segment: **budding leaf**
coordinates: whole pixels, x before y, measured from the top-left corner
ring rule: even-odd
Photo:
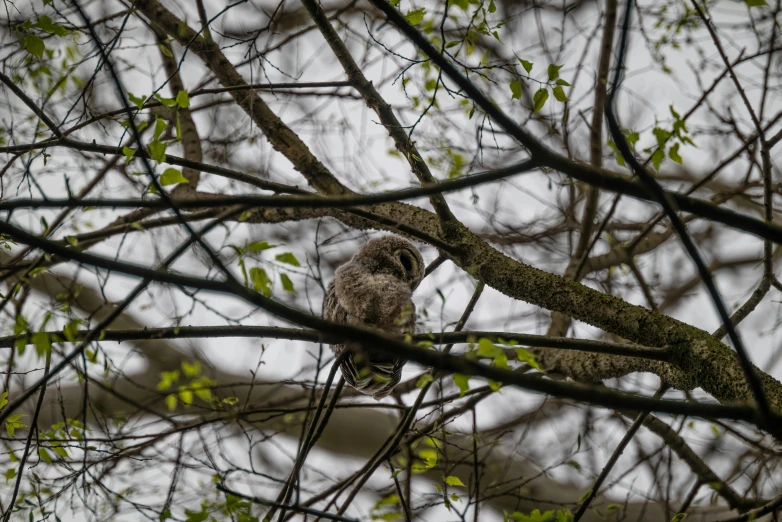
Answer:
[[[188,108],[190,103],[189,98],[187,91],[182,90],[178,92],[176,98],[176,102],[180,108]]]
[[[405,16],[406,21],[412,25],[416,25],[420,23],[423,19],[424,15],[426,12],[425,8],[409,11]]]
[[[43,40],[39,37],[35,35],[31,34],[27,34],[20,42],[21,46],[25,49],[31,54],[41,59],[45,50],[45,45]]]
[[[139,110],[142,109],[143,105],[147,98],[146,96],[137,97],[131,93],[128,93],[128,96],[129,100],[135,104]]]
[[[162,173],[160,177],[160,181],[161,185],[165,186],[172,185],[180,183],[188,183],[188,181],[182,174],[179,170],[172,168],[168,168]]]
[[[564,66],[562,65],[558,65],[552,64],[548,66],[547,72],[549,80],[553,81],[557,79],[559,76],[559,70]]]
[[[295,293],[295,290],[293,284],[291,280],[287,274],[282,273],[281,275],[280,273],[280,278],[284,291],[291,293]]]
[[[679,164],[682,164],[682,159],[678,152],[680,145],[679,143],[675,143],[671,148],[668,153],[669,158],[673,161]]]
[[[517,57],[525,71],[529,74],[534,65],[534,63],[527,60],[522,59]]]
[[[553,88],[553,94],[555,98],[559,101],[564,103],[568,101],[568,98],[563,89],[561,86],[558,85]]]
[[[521,82],[520,80],[516,80],[511,82],[510,82],[509,86],[512,93],[512,99],[519,99],[521,95]]]
[[[540,88],[535,94],[533,98],[533,112],[536,113],[542,109],[546,102],[549,96],[549,91],[545,88]]]
[[[449,485],[452,486],[465,486],[464,484],[458,477],[454,476],[447,476],[445,477],[444,478],[444,482]]]
[[[460,374],[453,374],[453,380],[455,384],[456,384],[460,391],[460,396],[464,396],[469,390],[469,376]]]
[[[292,265],[297,267],[301,266],[299,262],[293,253],[288,252],[280,254],[275,256],[275,259],[280,262]]]
[[[271,280],[264,269],[257,267],[250,268],[250,276],[255,290],[262,293],[268,298],[271,294]]]
[[[259,241],[248,245],[247,249],[251,252],[255,253],[263,251],[268,249],[273,248],[278,245],[271,244],[266,241]]]

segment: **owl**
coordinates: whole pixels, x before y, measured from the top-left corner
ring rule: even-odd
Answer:
[[[391,235],[369,240],[350,261],[337,269],[333,280],[329,285],[325,301],[325,318],[338,323],[376,328],[395,334],[415,333],[415,307],[410,297],[424,276],[424,264],[422,256],[412,243],[400,237]],[[402,358],[363,351],[359,345],[358,349],[352,349],[341,365],[341,370],[346,382],[361,393],[372,396],[378,400],[388,395],[400,381],[402,368],[407,361]],[[341,344],[331,345],[332,351],[338,356],[348,347]]]

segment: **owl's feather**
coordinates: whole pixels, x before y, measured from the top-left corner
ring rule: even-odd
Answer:
[[[415,307],[412,301],[412,291],[419,283],[423,274],[423,260],[415,247],[408,241],[395,236],[385,236],[367,243],[351,261],[339,268],[328,288],[325,303],[325,317],[335,322],[377,328],[387,332],[396,334],[415,333]],[[330,346],[337,356],[347,349],[351,351],[342,364],[341,369],[346,382],[359,391],[379,399],[386,396],[400,382],[402,368],[407,361],[401,358],[369,351],[359,345],[337,344]],[[399,258],[408,256],[404,263]]]

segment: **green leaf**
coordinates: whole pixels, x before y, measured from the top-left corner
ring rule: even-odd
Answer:
[[[46,463],[51,464],[52,464],[52,460],[51,457],[46,449],[42,447],[38,447],[38,454],[42,460],[43,459]]]
[[[464,487],[465,485],[464,484],[458,477],[454,476],[448,476],[444,477],[444,482],[450,486],[460,486]]]
[[[460,396],[464,396],[469,390],[469,376],[460,374],[453,374],[453,380],[455,384],[456,384],[460,391]]]
[[[521,347],[516,347],[516,354],[519,361],[523,362],[536,369],[541,370],[540,366],[536,360],[536,356],[525,348]]]
[[[527,515],[520,512],[514,512],[510,518],[515,521],[522,522],[547,522],[554,517],[555,511],[551,510],[541,513],[539,509],[535,509]]]
[[[66,324],[63,329],[63,335],[67,341],[72,342],[76,341],[76,336],[78,328],[82,321],[78,319],[73,319]]]
[[[552,91],[554,96],[559,102],[563,102],[563,103],[568,101],[568,98],[563,89],[561,86],[558,85],[554,87]]]
[[[496,6],[494,0],[490,0],[490,2],[487,10],[488,10],[489,13],[493,13],[496,12]]]
[[[170,108],[176,105],[176,101],[172,98],[168,98],[164,97],[158,93],[154,93],[154,97],[164,106],[168,108]]]
[[[527,73],[530,73],[534,65],[534,63],[520,58],[517,55],[517,58],[520,62],[522,66]]]
[[[12,479],[16,477],[16,469],[14,468],[9,468],[5,473],[6,482],[8,485],[8,482]]]
[[[617,164],[621,166],[625,166],[626,165],[624,160],[619,150],[616,145],[613,141],[609,139],[606,144],[613,150]]]
[[[549,80],[553,81],[557,79],[559,76],[559,70],[564,66],[562,65],[558,65],[552,64],[548,66],[547,72]]]
[[[196,360],[191,364],[184,360],[181,364],[182,370],[185,376],[193,377],[199,374],[201,370],[200,362]]]
[[[142,109],[143,105],[147,98],[146,96],[137,97],[131,93],[128,93],[128,96],[129,100],[135,104],[139,110]]]
[[[493,358],[502,353],[502,350],[489,340],[485,338],[481,338],[478,343],[477,354],[480,357]]]
[[[185,388],[180,388],[178,394],[181,401],[186,405],[191,405],[193,401],[193,393],[191,389]]]
[[[177,399],[176,395],[172,394],[170,394],[165,397],[165,402],[169,410],[169,411],[173,411],[176,409],[177,403]]]
[[[164,162],[166,157],[165,152],[167,145],[166,143],[158,141],[152,141],[148,146],[148,151],[152,159],[159,162]]]
[[[271,294],[271,280],[264,269],[257,267],[250,268],[249,274],[252,281],[253,287],[256,291],[261,292],[268,298]]]
[[[48,332],[37,332],[32,334],[31,338],[31,342],[35,345],[37,354],[40,356],[44,356],[50,352],[52,347],[50,337]]]
[[[749,7],[755,7],[768,5],[766,1],[767,0],[744,0],[745,4]]]
[[[131,158],[135,155],[136,151],[137,150],[124,146],[123,145],[122,151],[127,163],[129,162]]]
[[[149,124],[149,122],[147,121],[142,121],[136,125],[138,132],[140,132],[146,128]]]
[[[423,449],[418,451],[418,455],[421,459],[425,460],[429,467],[433,467],[437,463],[439,455],[437,449]]]
[[[180,183],[188,183],[188,181],[182,174],[178,169],[172,168],[168,168],[162,173],[160,177],[160,181],[161,185],[165,186],[172,185]]]
[[[377,501],[373,507],[373,510],[377,510],[384,506],[397,505],[400,501],[400,497],[395,493],[387,496]]]
[[[276,247],[278,245],[271,244],[266,241],[261,241],[250,244],[246,248],[251,252],[255,253],[259,252]]]
[[[454,5],[455,5],[466,11],[468,10],[469,6],[469,0],[449,0],[449,4]]]
[[[418,388],[422,388],[426,386],[426,385],[434,380],[433,376],[428,372],[420,376],[416,383],[416,387]]]
[[[207,506],[203,504],[201,511],[191,511],[185,508],[186,522],[202,522],[206,521],[209,517],[209,513],[206,508]]]
[[[480,357],[484,357],[493,359],[494,365],[503,368],[509,368],[507,361],[507,356],[501,348],[497,346],[488,339],[483,338],[479,340],[476,354]],[[496,391],[502,385],[496,382],[497,386],[493,386],[490,381],[490,387]]]
[[[45,50],[45,45],[43,40],[39,37],[35,35],[31,34],[27,34],[21,41],[21,46],[25,49],[31,54],[41,59]]]
[[[7,405],[8,401],[7,399],[8,395],[8,391],[4,391],[0,397],[0,409],[1,409]]]
[[[153,141],[158,141],[160,137],[165,130],[168,126],[167,122],[161,118],[157,118],[155,122],[155,127]]]
[[[78,239],[74,236],[70,235],[66,235],[68,236],[65,236],[66,241],[72,246],[75,247],[78,245]]]
[[[159,390],[165,390],[171,387],[173,384],[179,380],[180,373],[179,370],[175,370],[171,371],[164,371],[160,373],[160,380],[156,387]]]
[[[211,388],[217,384],[207,377],[204,376],[192,382],[191,385],[196,396],[207,403],[212,402],[213,398]]]
[[[14,347],[17,351],[20,356],[23,355],[26,350],[28,340],[27,336],[25,336],[18,339],[14,342]]]
[[[405,16],[406,21],[412,25],[416,25],[420,23],[423,19],[424,15],[426,12],[426,8],[421,8],[415,10],[409,11]]]
[[[400,0],[390,0],[390,2],[389,2],[392,7],[396,7],[400,2]]]
[[[275,256],[275,259],[280,262],[292,265],[297,267],[301,266],[295,255],[289,252],[285,252],[287,253],[282,253]]]
[[[512,99],[519,99],[521,95],[521,82],[520,80],[516,80],[511,82],[510,82],[509,86],[512,93]]]
[[[658,170],[665,156],[663,148],[658,148],[652,155],[651,159],[655,169]]]
[[[680,143],[675,143],[670,149],[668,153],[669,158],[673,161],[679,164],[682,164],[682,159],[678,152],[680,145]]]
[[[38,22],[33,26],[37,27],[50,34],[53,34],[59,36],[67,36],[70,32],[63,26],[52,22],[51,18],[47,16],[41,16]]]
[[[557,79],[555,83],[557,84],[555,85],[566,86],[570,86],[569,82],[563,79]]]
[[[681,522],[687,515],[687,513],[677,513],[671,520],[671,522]]]
[[[540,88],[535,94],[533,98],[533,112],[536,113],[542,109],[546,102],[549,96],[549,91],[545,88]]]
[[[9,436],[14,437],[15,429],[18,428],[26,427],[26,425],[18,420],[26,414],[17,414],[9,416],[6,420],[6,430]]]
[[[188,92],[184,90],[177,92],[176,101],[180,108],[188,108],[190,104]]]
[[[61,457],[64,458],[69,458],[69,454],[68,454],[66,449],[60,446],[56,447],[53,447],[52,450]]]
[[[657,127],[653,128],[653,133],[657,141],[658,146],[662,148],[665,144],[673,135],[672,133],[664,129]]]
[[[167,57],[172,58],[174,58],[174,56],[170,49],[165,45],[163,44],[159,44],[159,48],[162,54]]]
[[[280,278],[284,291],[291,293],[295,293],[294,285],[288,275],[284,273],[280,274]]]

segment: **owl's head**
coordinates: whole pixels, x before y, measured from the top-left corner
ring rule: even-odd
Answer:
[[[423,258],[415,246],[410,241],[398,236],[389,235],[369,240],[356,255],[354,259],[365,263],[375,273],[390,273],[406,282],[410,285],[411,290],[415,290],[422,280],[425,269]]]

